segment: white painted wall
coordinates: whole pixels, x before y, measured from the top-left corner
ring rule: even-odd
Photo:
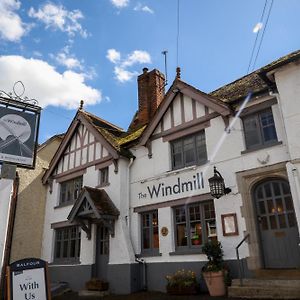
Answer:
[[[289,65],[282,69],[278,70],[275,74],[275,78],[278,90],[280,96],[278,100],[279,100],[281,107],[284,122],[287,138],[290,156],[292,160],[300,158],[300,96],[300,70],[299,65]]]
[[[226,134],[224,120],[220,117],[211,120],[211,126],[205,129],[208,158],[208,162],[204,165],[191,167],[171,172],[170,146],[168,142],[163,142],[162,138],[154,140],[152,144],[153,157],[149,160],[147,149],[143,147],[138,149],[134,153],[136,157],[131,170],[131,207],[137,207],[187,197],[209,193],[208,178],[212,176],[214,164],[222,174],[225,179],[225,184],[232,189],[232,193],[214,201],[217,218],[217,228],[218,238],[222,243],[226,259],[236,259],[235,246],[243,239],[246,228],[244,219],[241,215],[242,200],[237,188],[236,177],[235,173],[246,170],[275,164],[289,159],[283,127],[282,118],[277,104],[272,106],[274,116],[274,120],[279,140],[282,144],[252,152],[241,154],[245,147],[241,118],[236,120],[230,132]],[[158,209],[159,221],[159,228],[166,226],[169,230],[168,236],[164,237],[160,235],[160,251],[162,255],[157,257],[145,258],[146,262],[185,261],[194,261],[205,260],[205,256],[199,255],[170,256],[169,253],[175,251],[172,209],[168,207]],[[176,183],[179,177],[181,181],[191,180],[196,173],[203,173],[204,179],[204,188],[169,196],[151,197],[148,188],[152,189],[153,185],[157,187],[159,184],[172,185]],[[239,235],[224,237],[222,233],[221,214],[228,214],[236,212],[239,231]],[[140,234],[140,219],[137,213],[133,213],[132,220],[132,234],[135,250],[139,252],[141,247]],[[174,101],[174,118],[181,118],[180,101]],[[244,244],[240,249],[240,258],[249,256],[248,245]],[[192,100],[185,96],[185,110],[192,105]],[[201,115],[205,113],[205,108],[197,103],[197,112]]]

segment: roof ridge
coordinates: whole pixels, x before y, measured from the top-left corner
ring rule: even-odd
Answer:
[[[89,112],[85,111],[79,111],[82,113],[86,115],[91,118],[93,118],[99,121],[104,123],[109,126],[119,131],[124,132],[125,132],[123,128],[119,127],[116,125],[93,114]]]

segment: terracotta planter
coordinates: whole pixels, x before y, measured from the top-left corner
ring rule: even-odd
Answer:
[[[204,272],[203,275],[204,278],[210,294],[212,296],[224,296],[226,293],[226,288],[224,280],[224,271],[219,271],[217,272]]]
[[[196,285],[191,285],[193,286],[186,286],[188,287],[182,286],[174,286],[168,287],[167,285],[167,293],[173,295],[190,295],[197,294],[197,289]]]

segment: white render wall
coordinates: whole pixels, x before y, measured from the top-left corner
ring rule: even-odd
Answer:
[[[163,142],[162,138],[156,139],[152,142],[152,158],[148,159],[148,151],[144,146],[132,151],[136,158],[131,169],[131,204],[132,208],[186,197],[188,203],[188,197],[202,194],[209,193],[208,180],[213,174],[213,166],[215,165],[225,179],[225,185],[233,190],[230,194],[214,200],[216,213],[217,235],[224,248],[225,259],[236,259],[235,247],[243,239],[246,228],[244,219],[241,215],[242,198],[238,191],[235,172],[258,168],[287,161],[289,157],[283,127],[283,122],[278,104],[274,104],[272,108],[278,139],[282,144],[251,152],[241,154],[245,149],[242,122],[240,118],[236,120],[230,132],[226,133],[223,119],[218,117],[210,121],[211,126],[205,129],[206,142],[208,157],[208,162],[204,165],[171,171],[170,142]],[[148,262],[156,262],[197,261],[206,259],[204,255],[168,255],[175,250],[174,235],[173,212],[170,207],[158,208],[159,224],[159,234],[162,227],[167,227],[169,231],[167,237],[159,236],[161,256],[143,258]],[[159,184],[170,185],[176,184],[179,177],[183,181],[191,180],[195,174],[202,172],[204,177],[204,188],[190,192],[185,192],[175,195],[167,196],[151,197],[147,187],[152,189],[153,184],[156,188]],[[224,237],[222,233],[221,214],[228,214],[236,212],[238,225],[239,235]],[[139,253],[141,249],[139,213],[134,213],[132,217],[132,234],[135,250]],[[173,104],[174,119],[181,120],[180,102],[176,100]],[[240,249],[240,258],[250,256],[246,243]],[[189,111],[188,107],[192,100],[185,96],[184,101],[185,112]],[[197,111],[204,113],[204,107],[197,103]],[[166,123],[167,113],[164,120],[164,127]],[[234,121],[231,117],[230,122]],[[159,123],[157,128],[161,127]]]
[[[115,225],[115,237],[110,238],[110,263],[115,264],[120,264],[134,261],[132,246],[129,237],[129,220],[128,187],[129,185],[127,180],[128,168],[127,169],[128,162],[123,159],[119,159],[119,170],[117,174],[114,171],[114,166],[112,163],[109,167],[109,185],[104,187],[103,187],[116,206],[120,210],[120,215]],[[43,241],[42,258],[52,263],[54,256],[54,243],[55,239],[54,230],[51,229],[51,224],[54,223],[66,221],[73,205],[62,207],[56,207],[58,205],[60,189],[60,185],[54,179],[52,193],[50,194],[49,189],[47,194],[46,211]],[[81,231],[81,238],[80,261],[81,265],[87,265],[95,263],[96,247],[96,226],[92,226],[91,240],[88,240],[84,231]],[[99,175],[99,170],[95,170],[94,166],[88,167],[85,174],[83,174],[83,186],[87,186],[94,187],[98,185]]]
[[[288,173],[294,204],[298,224],[298,228],[300,228],[300,159],[300,70],[299,65],[292,64],[277,71],[274,76],[276,81],[279,95],[278,96],[278,101],[279,101],[284,122],[283,130],[285,130],[288,144],[289,155],[291,162],[287,164]]]
[[[9,213],[11,202],[11,198],[13,190],[13,180],[4,179],[0,179],[0,270],[2,269],[3,263],[5,247],[7,230]]]

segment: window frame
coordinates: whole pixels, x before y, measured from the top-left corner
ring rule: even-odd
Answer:
[[[57,264],[60,263],[72,264],[73,263],[78,263],[80,262],[80,258],[81,236],[81,230],[79,226],[68,226],[66,227],[56,228],[54,231],[54,248],[53,263]],[[75,255],[71,257],[71,249],[72,241],[75,240],[75,247],[74,251]],[[68,256],[64,257],[64,242],[67,241],[67,255]],[[72,237],[72,230],[74,230],[75,229],[75,237],[76,238]],[[65,238],[65,234],[67,231],[67,238]],[[59,255],[57,255],[58,253],[58,244],[59,246]],[[58,239],[59,237],[59,232],[60,234],[60,239]]]
[[[215,227],[216,225],[216,216],[214,204],[214,200],[206,200],[208,201],[195,202],[195,203],[180,205],[172,207],[173,211],[174,236],[175,252],[169,254],[187,254],[195,252],[197,253],[202,252],[202,246],[211,238],[216,238],[216,235],[209,237],[209,230],[205,224],[213,221]],[[190,207],[200,206],[200,219],[202,231],[202,243],[198,245],[193,245],[191,240],[191,228]],[[180,208],[185,208],[185,220],[186,232],[188,233],[187,237],[187,246],[182,246],[178,245],[177,234],[177,226],[180,222],[176,222],[176,209]],[[214,217],[206,218],[205,213],[205,205],[213,205]]]
[[[83,186],[83,176],[79,176],[62,182],[60,184],[60,189],[59,202],[58,206],[62,206],[69,205],[75,202]],[[68,190],[68,186],[72,185],[70,184],[74,185],[72,187],[72,195],[71,199],[68,200],[66,195]],[[76,185],[79,181],[80,189],[76,189]],[[77,193],[77,196],[75,196],[75,193]],[[65,196],[62,195],[66,194],[65,195]]]
[[[159,225],[158,214],[158,210],[150,210],[152,211],[148,211],[140,213],[141,227],[140,225],[141,235],[140,233],[141,239],[141,256],[155,256],[159,255]],[[150,232],[149,237],[150,235],[150,242],[149,240],[150,247],[148,248],[144,248],[143,241],[144,243],[144,232],[145,226],[144,228],[143,218],[145,215],[149,215],[149,221],[150,227],[149,225]],[[154,233],[153,218],[153,214],[156,213],[157,223],[157,227],[156,225],[158,232],[157,231],[158,239],[158,248],[154,248],[153,245],[154,244],[153,239]]]
[[[101,187],[104,186],[109,185],[109,167],[107,166],[108,167],[104,167],[100,169],[99,170],[99,185],[97,186]]]
[[[172,170],[175,170],[196,165],[201,165],[207,163],[207,150],[205,130],[203,129],[193,134],[187,135],[174,140],[170,141],[171,157],[171,162]],[[187,151],[193,152],[194,160],[187,163]],[[175,165],[175,155],[180,155],[181,164]],[[186,150],[185,148],[189,145],[187,143],[189,139],[192,139],[192,148]],[[198,137],[200,137],[201,145],[198,146]],[[205,149],[205,151],[199,153],[199,149]],[[176,151],[175,147],[179,148],[180,151],[174,152]],[[200,158],[200,154],[204,154],[202,159]]]
[[[247,114],[241,117],[242,119],[243,128],[245,145],[245,151],[249,151],[256,150],[274,145],[278,144],[279,143],[278,138],[272,107],[271,106],[264,109],[256,111],[252,113]],[[269,112],[272,117],[273,122],[271,126],[274,127],[275,134],[276,138],[273,139],[268,141],[265,140],[263,129],[267,126],[263,126],[261,118],[262,114]],[[257,129],[255,132],[259,140],[259,142],[255,144],[250,144],[249,141],[249,129],[246,129],[245,122],[251,118],[253,118],[257,127]]]

